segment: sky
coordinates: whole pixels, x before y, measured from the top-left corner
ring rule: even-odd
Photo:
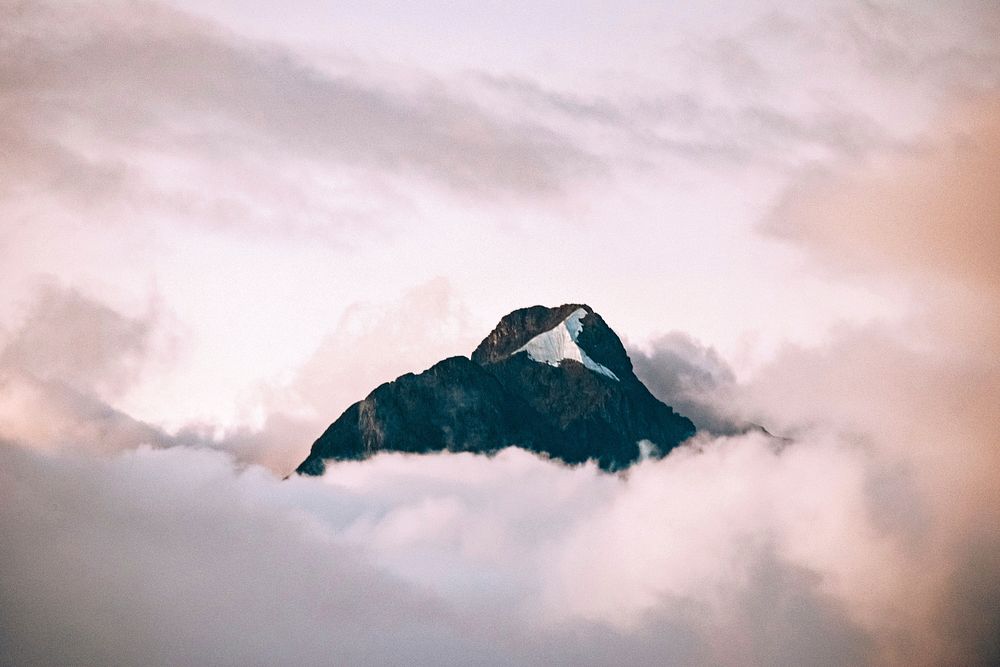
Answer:
[[[9,663],[218,664],[610,664],[995,664],[1000,658],[999,443],[992,411],[1000,392],[1000,12],[994,2],[325,2],[316,0],[0,0],[0,529],[0,644]],[[284,480],[330,421],[381,383],[472,349],[513,308],[587,302],[616,330],[650,390],[702,428],[695,441],[620,478],[507,450],[493,459],[445,454],[414,459],[392,455],[336,466],[321,480]],[[763,425],[785,444],[729,428],[746,421]]]

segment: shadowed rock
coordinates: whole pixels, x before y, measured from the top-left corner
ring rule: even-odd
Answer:
[[[424,453],[440,451],[493,453],[512,444],[574,465],[593,459],[604,471],[623,469],[640,458],[639,440],[648,440],[656,446],[654,454],[662,455],[695,433],[693,424],[651,395],[635,374],[621,340],[588,305],[569,304],[554,308],[538,306],[517,310],[504,317],[470,356],[445,359],[419,375],[408,374],[383,385],[345,411],[314,444],[308,457],[296,470],[301,474],[322,475],[325,460],[363,459],[381,451]],[[535,347],[536,353],[521,349],[541,334],[552,337]]]

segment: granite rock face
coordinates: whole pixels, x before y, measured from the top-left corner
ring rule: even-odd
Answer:
[[[491,454],[512,444],[574,465],[592,459],[607,472],[623,469],[641,458],[639,441],[650,441],[653,455],[662,455],[694,434],[694,424],[652,396],[635,375],[621,340],[596,312],[584,304],[569,304],[554,308],[538,306],[517,310],[505,316],[470,356],[445,359],[421,374],[406,374],[375,389],[370,395],[347,409],[315,442],[309,455],[297,469],[299,474],[322,475],[326,460],[364,459],[380,451],[423,453],[446,451]]]

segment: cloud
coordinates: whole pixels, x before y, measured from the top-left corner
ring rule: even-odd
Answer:
[[[51,282],[41,283],[16,328],[6,336],[0,350],[0,438],[47,451],[84,451],[107,454],[133,449],[143,444],[161,447],[181,446],[226,451],[242,464],[259,463],[284,476],[303,460],[312,441],[347,407],[383,383],[409,372],[420,372],[445,357],[466,353],[476,346],[467,311],[447,280],[438,278],[417,286],[391,302],[357,302],[348,307],[336,326],[288,382],[261,385],[259,397],[265,411],[263,422],[220,429],[217,424],[192,420],[171,433],[131,416],[115,405],[146,374],[162,370],[161,358],[173,346],[173,335],[154,298],[148,314],[132,318],[76,290]]]
[[[156,427],[141,422],[118,410],[91,393],[78,391],[57,380],[45,380],[16,370],[2,369],[0,373],[0,437],[46,451],[75,450],[97,453],[112,453],[135,448],[141,444],[168,444],[173,440]]]
[[[414,287],[394,300],[381,302],[361,301],[349,305],[330,332],[325,335],[316,349],[287,382],[263,388],[261,402],[266,415],[261,425],[230,428],[222,434],[212,423],[190,423],[181,428],[173,440],[175,444],[206,446],[230,452],[240,461],[261,464],[282,475],[292,472],[305,457],[313,441],[350,405],[362,399],[380,385],[406,373],[423,371],[442,359],[459,354],[469,354],[479,340],[471,327],[469,313],[448,280],[439,277]]]
[[[993,492],[1000,463],[1000,449],[991,397],[1000,394],[999,278],[993,256],[1000,248],[1000,210],[996,201],[1000,128],[995,97],[976,98],[941,118],[920,149],[824,173],[812,172],[790,188],[764,227],[765,232],[796,242],[829,271],[872,285],[887,284],[914,303],[911,316],[898,327],[882,323],[843,331],[820,350],[791,347],[745,388],[746,403],[784,425],[830,423],[863,442],[887,462],[894,478],[908,489],[902,507],[883,501],[880,483],[872,483],[872,512],[883,529],[909,535],[928,583],[914,586],[904,596],[938,636],[936,661],[987,665],[1000,659],[997,636],[1000,614],[982,603],[983,595],[996,598],[1000,571],[994,558],[984,556],[998,547],[993,527],[1000,518],[1000,506]],[[984,590],[972,594],[971,581]]]
[[[764,231],[800,243],[837,271],[872,276],[890,273],[921,282],[949,283],[974,289],[988,299],[997,299],[1000,272],[994,259],[1000,247],[1000,203],[994,195],[1000,185],[1000,124],[996,121],[1000,100],[988,97],[972,101],[941,119],[935,131],[914,149],[867,163],[848,163],[837,168],[808,172],[790,187],[772,213]]]
[[[847,159],[859,160],[912,143],[923,130],[923,120],[941,101],[997,89],[1000,53],[995,37],[1000,18],[994,4],[972,0],[943,7],[899,2],[820,2],[803,3],[749,3],[733,22],[711,21],[678,35],[666,26],[677,20],[675,9],[649,13],[650,26],[662,22],[652,55],[653,68],[614,62],[622,71],[609,82],[604,76],[595,84],[570,87],[544,72],[478,72],[473,79],[497,108],[590,138],[619,164],[648,165],[664,160],[693,169],[712,167],[711,178],[730,168],[787,173],[807,165]]]
[[[749,424],[734,413],[736,406],[726,404],[732,398],[726,395],[733,390],[736,380],[733,371],[714,349],[705,347],[685,333],[674,331],[660,337],[649,344],[650,352],[633,347],[628,351],[637,375],[655,396],[694,422],[697,428],[719,435],[731,435],[745,431]]]
[[[350,305],[310,359],[301,368],[294,383],[298,398],[325,415],[338,413],[382,384],[410,372],[421,372],[442,359],[459,354],[469,355],[479,340],[473,331],[467,309],[448,280],[438,277],[412,288],[393,301],[381,303],[359,302]]]
[[[869,641],[836,600],[818,589],[821,577],[789,561],[765,540],[743,544],[759,525],[730,522],[717,538],[723,547],[742,544],[748,549],[738,563],[727,548],[707,552],[701,539],[666,550],[644,533],[649,526],[664,531],[690,513],[690,504],[646,504],[655,485],[688,480],[667,493],[674,498],[688,495],[711,468],[698,453],[643,465],[627,483],[588,466],[572,469],[511,448],[492,458],[446,454],[415,458],[395,454],[333,467],[327,479],[294,479],[284,483],[255,467],[238,474],[224,455],[186,449],[140,450],[101,460],[70,456],[54,458],[7,446],[2,448],[0,523],[9,537],[0,548],[3,594],[18,613],[3,618],[5,660],[13,663],[87,661],[174,664],[211,656],[220,663],[272,662],[382,664],[601,664],[627,657],[640,664],[661,664],[666,658],[686,662],[801,664],[817,657],[823,664],[853,664],[869,655]],[[699,513],[736,519],[751,514],[739,493],[702,507]],[[627,615],[602,606],[616,584],[626,584]],[[752,458],[775,459],[759,442],[748,441]],[[729,446],[733,473],[748,456]],[[714,577],[713,568],[735,567],[732,577]],[[695,562],[685,583],[678,561]],[[579,563],[580,547],[590,548],[590,560]],[[638,573],[634,564],[657,568]]]
[[[165,445],[171,440],[165,433],[112,407],[111,402],[120,397],[138,380],[142,372],[159,352],[160,334],[155,307],[142,317],[129,317],[75,290],[45,281],[38,288],[19,326],[7,336],[0,350],[0,437],[47,451],[57,451],[64,448],[109,453],[134,448],[143,443]]]
[[[138,210],[159,211],[216,224],[244,221],[239,228],[298,219],[296,214],[331,221],[331,206],[361,178],[377,190],[389,175],[408,175],[460,191],[489,196],[499,193],[532,195],[556,192],[577,175],[602,171],[599,161],[556,132],[540,126],[503,121],[473,103],[451,97],[428,78],[426,85],[367,84],[349,75],[323,72],[280,47],[241,39],[214,25],[152,2],[5,3],[0,6],[0,71],[3,75],[0,96],[6,110],[3,135],[7,149],[0,158],[6,177],[2,193],[9,198],[46,194],[105,218],[127,216]]]
[[[777,107],[765,94],[715,100],[683,88],[614,97],[577,95],[546,87],[527,77],[480,75],[474,79],[486,94],[495,96],[498,107],[516,104],[516,114],[535,118],[552,126],[575,127],[578,134],[602,137],[604,150],[627,162],[634,161],[637,156],[669,158],[694,165],[728,167],[756,164],[760,166],[796,165],[807,154],[823,151],[835,156],[866,154],[892,141],[877,119],[865,113],[837,108],[821,108],[793,112]],[[735,41],[729,39],[724,50],[734,48]],[[694,68],[704,67],[704,60],[691,63]],[[734,81],[727,80],[726,85],[737,87]],[[749,82],[741,78],[742,86]]]
[[[39,287],[26,318],[0,351],[0,367],[18,370],[44,380],[56,379],[74,389],[92,391],[105,396],[118,396],[137,378],[150,347],[155,314],[142,318],[127,317],[73,289],[46,282]]]
[[[938,353],[969,357],[993,353],[999,344],[995,306],[1000,299],[1000,270],[993,259],[1000,250],[1000,203],[994,195],[1000,185],[1000,124],[997,120],[1000,101],[995,95],[969,99],[938,118],[933,130],[918,145],[869,160],[844,162],[821,170],[808,170],[789,186],[760,229],[768,235],[797,244],[831,272],[857,280],[889,282],[908,291],[922,309],[912,322],[920,327],[909,333],[945,345]],[[945,312],[956,322],[943,321]]]
[[[310,517],[271,505],[266,496],[283,493],[278,481],[255,470],[236,476],[224,455],[177,449],[164,454],[142,449],[111,461],[41,458],[4,447],[2,524],[18,536],[0,548],[4,584],[3,659],[6,664],[100,663],[171,664],[208,661],[230,664],[357,662],[365,660],[400,665],[407,659],[457,661],[440,654],[437,630],[454,621],[431,598],[367,564],[357,549],[343,544]]]

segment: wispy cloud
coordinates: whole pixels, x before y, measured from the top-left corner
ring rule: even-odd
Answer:
[[[0,55],[6,143],[3,159],[7,197],[24,190],[69,196],[76,204],[120,197],[147,204],[178,205],[211,195],[176,177],[194,169],[184,161],[226,164],[237,171],[258,169],[261,160],[271,160],[275,169],[295,159],[363,172],[410,175],[462,191],[532,195],[559,190],[575,174],[602,169],[599,161],[553,130],[535,125],[505,121],[467,100],[455,99],[428,77],[425,84],[395,89],[321,71],[277,46],[251,42],[157,4],[141,3],[5,3],[2,9],[3,45]]]

